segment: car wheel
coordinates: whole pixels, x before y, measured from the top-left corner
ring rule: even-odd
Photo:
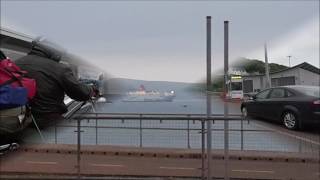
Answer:
[[[243,117],[247,118],[248,116],[247,108],[244,106],[245,107],[241,107],[243,108],[241,109]]]
[[[283,123],[287,129],[294,130],[298,129],[299,125],[298,118],[296,114],[290,111],[287,111],[283,114],[282,119]]]

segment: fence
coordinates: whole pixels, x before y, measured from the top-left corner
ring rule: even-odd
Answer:
[[[205,160],[206,154],[204,150],[207,148],[206,133],[207,133],[206,124],[207,121],[212,122],[212,149],[224,149],[226,153],[230,150],[252,150],[265,151],[311,153],[315,153],[319,152],[319,142],[315,139],[298,136],[278,130],[263,122],[243,118],[240,114],[230,114],[227,118],[222,114],[212,114],[209,118],[204,114],[159,114],[147,113],[143,114],[131,113],[80,113],[69,120],[53,127],[48,131],[43,132],[47,140],[52,143],[77,144],[77,149],[78,165],[80,165],[81,146],[89,144],[94,145],[121,145],[137,147],[184,148],[182,149],[197,149],[201,152],[203,177],[206,170],[205,165]],[[228,126],[224,126],[227,121]],[[78,167],[79,171],[80,176],[80,167]],[[224,136],[227,132],[227,137]],[[225,149],[227,143],[227,149]]]
[[[207,116],[203,114],[156,114],[118,113],[87,113],[81,114],[81,118],[87,118],[82,120],[80,124],[82,131],[82,144],[95,145],[120,145],[140,147],[186,148],[191,149],[201,149],[201,136],[202,132],[206,132],[206,126],[202,127],[201,123]],[[233,150],[253,150],[266,151],[287,152],[314,153],[318,152],[319,147],[319,143],[316,135],[307,136],[307,134],[299,135],[299,133],[287,131],[275,125],[261,121],[245,119],[238,114],[229,114],[229,128],[225,130],[229,131],[229,148]],[[78,124],[73,120],[60,123],[53,127],[43,132],[46,138],[46,142],[53,143],[72,144],[76,144],[77,136],[74,131]],[[212,139],[213,149],[224,149],[225,140],[224,135],[225,128],[222,114],[214,114],[211,118],[216,118],[212,124]],[[36,138],[30,138],[29,141],[37,141],[37,135]]]

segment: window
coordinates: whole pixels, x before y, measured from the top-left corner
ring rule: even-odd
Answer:
[[[292,94],[292,92],[287,90],[287,97],[291,97],[295,96],[293,92]]]
[[[295,78],[294,76],[291,76],[287,77],[273,78],[272,77],[271,82],[272,87],[282,86],[291,85],[295,85]]]
[[[232,82],[231,85],[231,90],[234,91],[238,91],[242,90],[242,82]]]
[[[285,96],[285,90],[283,89],[273,89],[270,95],[270,98],[284,98]]]
[[[263,91],[257,94],[256,97],[258,99],[266,99],[270,91],[271,90],[267,90]]]

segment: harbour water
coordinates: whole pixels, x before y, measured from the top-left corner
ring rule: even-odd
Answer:
[[[112,145],[142,147],[181,148],[186,148],[201,149],[201,122],[190,120],[142,120],[140,125],[140,120],[99,120],[92,119],[81,121],[81,143],[89,145]],[[317,152],[318,146],[304,142],[298,139],[280,134],[269,129],[254,121],[240,120],[229,122],[229,148],[235,150],[251,150],[274,151],[303,152]],[[171,102],[125,102],[121,101],[121,97],[111,99],[112,103],[101,103],[95,105],[97,113],[137,113],[141,114],[148,113],[165,113],[192,114],[206,114],[206,96],[185,93],[179,95]],[[76,122],[73,120],[68,120],[59,123],[57,128],[49,128],[43,131],[45,138],[45,143],[77,144]],[[224,145],[224,121],[215,121],[212,126],[212,143],[213,149],[223,149]],[[212,114],[223,114],[224,104],[220,97],[212,96]],[[229,114],[240,114],[240,102],[228,103]],[[30,132],[25,142],[32,142],[43,143],[36,132]]]

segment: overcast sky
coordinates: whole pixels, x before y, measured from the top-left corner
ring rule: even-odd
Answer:
[[[33,1],[7,1],[1,0],[1,26],[20,32],[34,36],[45,36],[65,47],[69,51],[76,54],[97,65],[114,76],[134,79],[194,82],[205,77],[206,54],[206,16],[212,16],[212,38],[213,70],[223,67],[223,21],[230,20],[230,62],[239,57],[263,59],[263,42],[268,42],[270,62],[288,65],[288,55],[292,56],[291,65],[296,65],[305,61],[319,68],[319,1],[225,1],[203,1],[199,2],[193,1],[119,1],[51,1],[47,2]]]

